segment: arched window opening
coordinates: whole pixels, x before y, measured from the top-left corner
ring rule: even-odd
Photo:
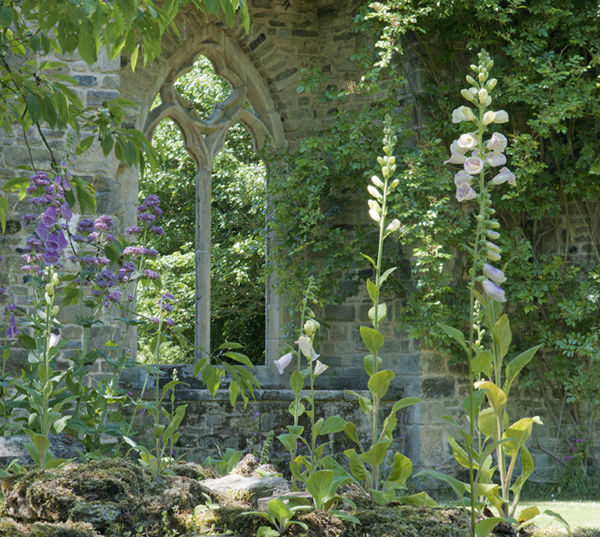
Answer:
[[[219,111],[232,97],[230,84],[216,74],[208,58],[199,57],[190,69],[178,78],[173,85],[176,93],[192,105],[197,115],[186,125],[181,115],[161,120],[152,130],[152,142],[159,155],[159,169],[146,173],[139,186],[140,201],[153,192],[160,197],[165,215],[161,221],[166,234],[152,238],[152,244],[161,254],[155,266],[163,275],[163,289],[148,288],[143,290],[139,301],[142,311],[151,309],[161,292],[170,291],[177,297],[179,310],[174,319],[184,338],[199,345],[209,339],[212,350],[225,341],[240,343],[255,364],[265,363],[265,288],[264,267],[265,245],[265,168],[255,151],[253,137],[242,123],[228,124],[219,119]],[[186,351],[168,344],[161,356],[162,363],[189,363],[195,358],[192,346]],[[141,361],[151,357],[141,329],[139,354]],[[215,117],[219,120],[212,143],[204,128]],[[190,136],[189,132],[195,128],[194,121],[199,125],[203,136]],[[160,94],[153,104],[152,110],[161,108]],[[210,308],[210,326],[206,325],[208,308]],[[210,269],[210,280],[205,276]]]

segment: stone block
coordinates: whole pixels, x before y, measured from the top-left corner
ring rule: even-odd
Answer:
[[[423,398],[430,399],[444,399],[454,397],[455,393],[455,379],[452,377],[443,377],[429,377],[422,380],[421,385],[421,393]]]
[[[330,322],[351,322],[355,321],[355,310],[354,306],[350,305],[327,305],[325,308],[325,319]]]

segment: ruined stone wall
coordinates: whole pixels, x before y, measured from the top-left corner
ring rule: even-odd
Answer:
[[[251,27],[248,36],[240,29],[231,30],[220,21],[204,19],[189,6],[177,19],[180,35],[165,36],[163,54],[153,65],[139,66],[132,74],[126,57],[115,63],[102,59],[91,68],[77,58],[66,58],[66,70],[80,82],[78,90],[85,104],[96,105],[119,95],[135,102],[128,120],[139,129],[146,129],[151,106],[162,87],[182,74],[201,53],[214,63],[216,72],[228,80],[234,88],[244,88],[253,113],[244,117],[259,146],[268,137],[275,146],[293,145],[331,122],[335,111],[330,103],[321,102],[316,95],[296,92],[304,69],[320,68],[326,84],[341,89],[359,74],[351,60],[359,37],[352,32],[352,17],[359,1],[317,0],[251,0]],[[447,431],[441,416],[461,414],[460,402],[467,389],[464,371],[449,366],[447,358],[423,349],[404,332],[397,329],[401,304],[395,303],[382,329],[386,339],[385,364],[398,374],[393,386],[397,395],[422,397],[423,403],[404,413],[397,444],[418,466],[449,470],[455,468],[446,439]],[[202,459],[217,444],[222,447],[246,448],[249,435],[256,433],[281,432],[288,421],[287,408],[292,395],[286,390],[288,376],[278,377],[272,363],[280,354],[279,331],[285,319],[279,297],[267,286],[267,363],[256,371],[264,388],[244,411],[239,404],[231,409],[226,394],[220,392],[214,402],[198,387],[180,393],[181,400],[189,402],[182,438],[183,450]],[[319,380],[319,406],[329,414],[338,413],[356,421],[363,419],[356,403],[341,390],[365,388],[367,378],[361,363],[366,351],[359,335],[359,325],[368,321],[369,298],[362,291],[339,306],[324,307],[325,330],[321,341],[322,361],[331,367]],[[98,210],[115,216],[120,230],[134,222],[137,197],[137,172],[104,156],[95,144],[72,168],[74,172],[90,179],[98,192]],[[28,148],[22,133],[0,137],[0,182],[25,172],[16,166],[29,163],[29,154],[41,169],[49,167],[49,156],[40,137],[34,131],[27,133]],[[0,287],[10,278],[20,278],[18,248],[26,239],[17,216],[28,209],[11,197],[15,212],[9,219],[6,235],[0,236]],[[584,222],[578,217],[563,223],[578,253],[586,253]],[[61,312],[64,338],[74,347],[79,346],[80,329],[68,322],[76,313],[65,307]],[[547,412],[539,400],[524,396],[518,402],[520,414],[545,416]],[[60,155],[65,144],[65,134],[47,131],[45,136]],[[552,450],[556,431],[549,425],[539,435],[545,446]],[[356,224],[366,221],[359,208],[350,206],[348,212],[349,222]],[[538,468],[552,468],[549,455],[534,451]],[[355,97],[335,106],[356,107],[365,105],[365,97]],[[419,70],[415,67],[411,91],[419,91]],[[191,150],[205,142],[200,139],[186,139]],[[23,293],[24,289],[17,285],[14,292]]]

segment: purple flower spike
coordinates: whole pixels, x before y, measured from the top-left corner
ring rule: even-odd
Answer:
[[[506,281],[506,277],[502,271],[487,263],[484,263],[483,268],[485,275],[491,280],[497,284],[501,284]]]
[[[506,302],[505,291],[493,282],[486,278],[482,283],[485,292],[487,296],[493,300],[501,303]]]
[[[9,321],[6,334],[7,339],[11,340],[16,338],[18,331],[15,318],[13,314],[9,317]]]

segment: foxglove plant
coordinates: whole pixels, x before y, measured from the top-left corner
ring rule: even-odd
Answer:
[[[466,352],[469,378],[469,392],[464,402],[469,428],[465,432],[457,421],[450,417],[444,418],[454,427],[462,442],[449,435],[449,441],[456,461],[469,470],[469,483],[463,483],[452,477],[433,471],[425,472],[444,481],[454,489],[463,505],[466,494],[470,505],[470,527],[472,536],[485,537],[501,522],[514,523],[519,529],[529,524],[540,512],[537,507],[526,508],[517,513],[521,488],[533,470],[533,460],[525,445],[535,423],[542,424],[538,416],[518,419],[510,425],[506,408],[510,388],[520,372],[531,360],[541,345],[528,349],[505,363],[512,337],[508,317],[502,313],[502,303],[506,302],[506,294],[501,285],[507,280],[499,264],[503,253],[496,243],[500,226],[492,206],[491,191],[501,185],[515,186],[515,175],[505,166],[507,141],[503,134],[491,130],[494,126],[508,122],[508,115],[504,110],[491,111],[492,96],[497,80],[488,76],[494,63],[483,50],[479,55],[479,64],[470,66],[473,74],[465,77],[470,86],[460,92],[471,106],[461,106],[452,112],[452,123],[469,123],[468,132],[461,134],[450,146],[451,157],[444,163],[463,166],[455,175],[456,198],[459,203],[471,201],[477,205],[475,237],[469,249],[472,258],[469,276],[470,313],[467,339],[458,329],[445,325],[441,326]],[[496,512],[493,516],[476,521],[476,513],[491,504]],[[521,463],[521,476],[515,475],[519,458]],[[497,469],[499,484],[493,480]]]
[[[366,416],[371,434],[370,445],[365,448],[359,438],[355,424],[348,422],[343,431],[358,446],[359,452],[352,448],[345,451],[355,483],[377,503],[385,505],[393,501],[431,505],[432,501],[425,493],[400,497],[398,491],[406,488],[406,482],[412,471],[412,464],[409,458],[398,452],[394,452],[391,469],[387,475],[383,476],[383,465],[394,439],[394,432],[398,422],[397,413],[402,409],[418,403],[419,399],[412,397],[406,397],[395,402],[386,417],[382,419],[381,413],[383,401],[395,376],[393,371],[383,368],[383,360],[379,352],[384,345],[384,337],[379,329],[387,314],[387,306],[381,299],[382,286],[397,267],[383,269],[384,240],[398,231],[402,224],[396,219],[388,221],[388,201],[390,195],[400,182],[393,178],[396,168],[396,159],[393,154],[397,138],[392,133],[390,119],[386,118],[383,143],[384,156],[377,158],[381,169],[381,177],[374,175],[367,189],[371,197],[368,201],[369,215],[379,229],[377,259],[363,254],[374,270],[375,281],[367,280],[367,290],[373,304],[368,313],[373,326],[360,326],[361,339],[370,353],[363,360],[365,370],[369,378],[368,382],[369,398],[351,390],[345,392],[356,397],[361,410]]]
[[[294,394],[294,401],[290,404],[289,411],[293,418],[293,425],[287,425],[288,432],[277,436],[289,453],[293,487],[297,488],[298,483],[311,483],[317,479],[322,484],[327,482],[333,496],[340,485],[348,479],[343,475],[334,476],[333,469],[320,470],[331,461],[323,452],[330,442],[319,443],[319,436],[326,436],[343,431],[347,421],[338,416],[316,419],[315,390],[314,386],[316,378],[327,370],[328,366],[319,361],[320,356],[314,349],[314,340],[320,325],[314,318],[314,313],[308,304],[317,300],[314,294],[315,283],[311,277],[304,295],[300,318],[301,334],[296,342],[296,367],[290,378],[290,386]],[[294,353],[289,352],[274,362],[279,374],[283,374],[285,368],[293,361]],[[304,427],[299,424],[299,418],[305,413],[310,421],[309,440],[305,438]],[[300,442],[308,449],[308,456],[296,454]],[[306,378],[309,383],[309,394],[300,393],[304,390]],[[304,402],[309,404],[307,409]]]

